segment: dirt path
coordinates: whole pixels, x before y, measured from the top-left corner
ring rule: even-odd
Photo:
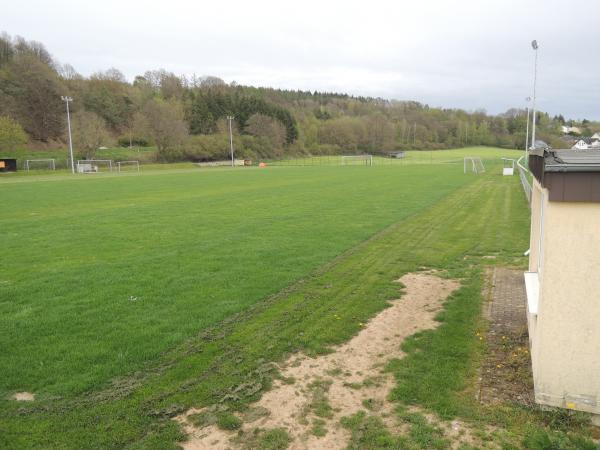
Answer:
[[[346,447],[350,436],[347,430],[340,426],[340,418],[367,409],[380,415],[390,427],[395,428],[395,422],[387,417],[394,407],[387,402],[387,397],[394,383],[390,374],[383,373],[382,369],[388,360],[404,356],[399,346],[405,338],[419,331],[434,328],[437,323],[434,318],[445,299],[460,285],[456,281],[446,280],[429,273],[411,273],[398,280],[406,286],[402,299],[391,302],[391,306],[368,322],[360,333],[344,345],[337,347],[333,353],[311,359],[303,355],[295,355],[279,368],[284,378],[275,382],[272,389],[264,394],[251,410],[261,412],[249,420],[247,416],[242,426],[243,433],[251,435],[254,429],[285,428],[291,439],[289,449],[340,449]],[[176,418],[191,438],[181,446],[186,450],[242,448],[244,444],[235,439],[237,432],[223,431],[213,424],[198,428],[191,424],[190,416],[206,411],[193,409]]]

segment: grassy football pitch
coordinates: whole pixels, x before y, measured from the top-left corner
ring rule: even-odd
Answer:
[[[6,392],[22,389],[54,395],[73,395],[133,370],[209,326],[277,292],[382,229],[419,211],[461,186],[474,180],[472,176],[435,166],[408,170],[351,168],[243,170],[183,173],[7,184],[2,186],[3,205],[2,226],[4,237],[0,337],[4,350],[0,355],[0,379]]]
[[[431,334],[452,332],[447,344],[423,352],[419,361],[408,358],[398,370],[398,392],[413,392],[416,400],[449,416],[465,411],[457,394],[472,375],[481,347],[474,334],[480,323],[482,271],[486,264],[523,265],[528,241],[529,212],[517,177],[502,177],[498,155],[512,156],[518,152],[490,149],[486,175],[462,174],[462,155],[458,162],[366,167],[291,167],[144,171],[141,175],[37,176],[0,178],[2,248],[0,291],[0,448],[173,448],[183,435],[171,417],[186,408],[221,402],[227,392],[258,375],[258,392],[231,401],[231,408],[241,408],[270,386],[271,377],[258,369],[267,361],[280,361],[295,350],[318,354],[358,333],[361,325],[399,295],[394,279],[424,266],[444,270],[464,283],[451,305],[446,324]],[[424,358],[439,369],[428,378],[429,394],[412,388],[419,381],[406,374],[417,374]],[[9,400],[13,392],[34,392],[36,401],[24,404]]]

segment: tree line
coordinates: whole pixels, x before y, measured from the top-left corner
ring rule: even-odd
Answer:
[[[227,158],[228,146],[226,116],[234,116],[235,152],[242,158],[271,158],[302,154],[383,153],[406,149],[440,149],[472,145],[486,145],[510,148],[524,148],[527,117],[523,109],[512,109],[501,115],[489,115],[484,110],[470,112],[458,109],[435,108],[416,102],[351,96],[344,94],[273,89],[229,84],[216,77],[179,76],[162,69],[149,71],[129,82],[119,70],[113,68],[83,77],[71,65],[57,63],[41,43],[1,34],[0,42],[0,150],[9,150],[16,146],[63,146],[66,141],[66,113],[61,96],[72,96],[72,125],[74,146],[79,156],[91,158],[100,146],[156,146],[158,159],[168,161],[182,160],[203,161]],[[537,112],[538,136],[552,145],[560,146],[560,127],[566,119]],[[596,124],[586,121],[588,127]]]

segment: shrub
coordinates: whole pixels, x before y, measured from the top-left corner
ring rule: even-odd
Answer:
[[[144,138],[136,137],[131,138],[126,136],[118,138],[118,145],[121,147],[128,148],[130,145],[136,147],[147,147],[149,146],[149,142],[145,139]]]
[[[223,134],[218,134],[214,135],[198,135],[189,137],[184,144],[182,150],[182,156],[185,160],[201,162],[206,161],[224,160],[229,158],[229,141],[227,136]]]

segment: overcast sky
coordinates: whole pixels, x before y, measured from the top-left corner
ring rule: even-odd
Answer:
[[[129,79],[150,69],[162,68],[180,74],[212,75],[243,84],[307,90],[333,91],[403,100],[415,100],[436,106],[472,109],[483,108],[492,113],[502,112],[511,107],[522,107],[532,91],[534,53],[529,44],[533,38],[539,41],[538,104],[542,110],[575,118],[600,119],[600,0],[507,0],[313,1],[161,0],[115,0],[43,1],[21,0],[3,3],[0,14],[0,31],[43,42],[58,62],[72,64],[83,76],[112,67],[122,71]]]

